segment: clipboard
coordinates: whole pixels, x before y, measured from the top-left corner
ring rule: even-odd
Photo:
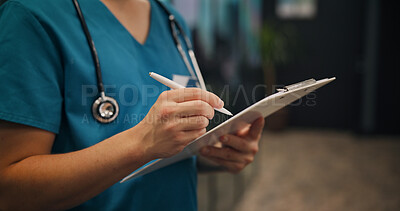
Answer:
[[[251,123],[260,117],[266,117],[295,101],[336,79],[335,77],[317,80],[311,79],[291,85],[283,87],[282,89],[277,89],[277,92],[259,101],[240,112],[193,141],[179,153],[169,158],[159,159],[154,160],[144,165],[123,179],[122,179],[120,183],[127,181],[135,177],[141,176],[166,166],[198,154],[201,148],[208,145],[213,145],[219,142],[219,137],[223,135],[237,132],[238,130]]]

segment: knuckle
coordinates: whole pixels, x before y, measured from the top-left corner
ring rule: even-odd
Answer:
[[[258,153],[259,149],[259,148],[260,147],[256,146],[252,148],[251,151],[252,155],[256,155]]]
[[[160,94],[159,98],[162,99],[167,99],[170,92],[171,91],[164,91]]]
[[[201,105],[199,105],[199,110],[202,115],[206,116],[206,117],[211,119],[214,115],[214,110],[211,105],[203,101],[201,101]]]
[[[206,104],[205,106],[206,103],[202,101],[200,101],[200,102],[197,106],[197,110],[198,110],[200,114],[204,114],[206,110]]]
[[[209,121],[206,117],[202,116],[201,115],[198,119],[199,125],[201,128],[204,128],[208,126],[209,122]]]
[[[194,107],[195,107],[194,109],[199,113],[201,113],[204,106],[204,102],[200,100],[195,100],[194,103]]]
[[[166,107],[161,108],[160,114],[162,117],[166,117],[172,115],[174,112],[175,114],[176,108],[172,106],[164,106]]]
[[[210,106],[209,104],[204,101],[200,101],[201,103],[199,105],[199,109],[203,112],[201,113],[205,113],[208,109]]]
[[[201,99],[202,97],[202,90],[197,88],[194,88],[192,92],[192,94],[193,98],[197,99]]]
[[[245,158],[245,163],[248,164],[253,162],[254,161],[254,157],[252,156],[250,157]]]
[[[200,136],[206,133],[206,128],[202,128],[204,129],[199,130],[199,136]]]
[[[211,98],[211,100],[215,105],[219,105],[219,104],[221,100],[217,95],[213,94],[212,94],[210,98]]]
[[[209,113],[209,118],[212,119],[214,117],[215,113],[214,109],[211,107],[210,106]]]
[[[197,109],[201,108],[201,107],[203,103],[203,101],[199,100],[194,100],[193,103],[195,108]]]
[[[200,100],[196,100],[193,105],[196,112],[196,114],[204,116],[210,119],[214,116],[214,110],[207,102]]]

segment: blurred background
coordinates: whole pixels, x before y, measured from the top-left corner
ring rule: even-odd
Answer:
[[[400,210],[400,132],[398,121],[400,114],[397,103],[399,96],[399,34],[398,30],[399,8],[394,1],[364,0],[337,0],[333,1],[311,0],[170,0],[190,26],[199,63],[209,89],[223,98],[229,110],[236,113],[266,96],[275,92],[275,88],[311,78],[319,79],[336,76],[335,81],[267,118],[266,127],[255,162],[238,175],[222,174],[199,175],[199,210],[396,210]],[[224,121],[222,116],[215,121]]]

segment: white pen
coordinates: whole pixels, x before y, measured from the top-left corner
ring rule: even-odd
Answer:
[[[172,89],[187,88],[173,81],[158,74],[153,72],[150,72],[149,74],[152,78],[165,85]],[[219,109],[215,108],[214,108],[215,110],[225,114],[228,115],[232,116],[233,114],[226,109],[224,108]]]

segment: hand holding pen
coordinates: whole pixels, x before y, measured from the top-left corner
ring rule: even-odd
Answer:
[[[140,134],[140,140],[141,148],[147,156],[146,160],[152,160],[160,158],[166,158],[174,155],[180,152],[190,143],[197,138],[206,133],[206,128],[213,117],[215,113],[214,108],[222,109],[224,103],[219,97],[212,93],[198,88],[185,88],[165,91],[160,94],[158,98],[144,118],[131,130],[136,134]]]
[[[150,72],[149,75],[154,79],[167,86],[172,89],[174,89],[187,88],[173,81],[158,74],[153,72]],[[232,113],[227,110],[228,109],[223,108],[217,109],[219,108],[214,108],[215,110],[220,112],[224,114],[232,116]]]

